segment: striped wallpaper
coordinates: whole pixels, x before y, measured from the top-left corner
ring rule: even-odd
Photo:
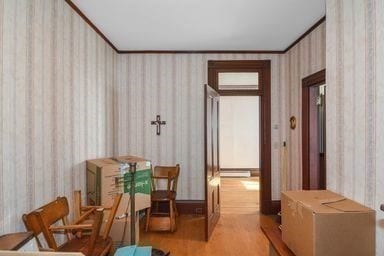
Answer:
[[[207,60],[271,60],[271,64],[272,144],[272,199],[280,199],[281,146],[284,141],[288,140],[288,152],[290,157],[295,160],[289,162],[287,188],[301,188],[301,78],[325,68],[325,24],[322,24],[286,54],[282,55],[270,54],[135,54],[118,56],[117,84],[118,106],[116,117],[116,133],[117,137],[116,152],[120,154],[133,154],[140,155],[152,160],[153,164],[181,164],[180,184],[178,194],[178,199],[204,199],[204,111],[203,107],[204,99],[204,85],[207,81]],[[167,125],[162,126],[162,136],[156,136],[155,127],[150,125],[150,121],[155,119],[156,114],[160,114],[163,120],[167,121]],[[288,127],[289,118],[292,114],[298,117],[298,128],[292,132]]]
[[[384,214],[379,208],[384,201],[384,120],[383,116],[384,100],[384,1],[379,0],[343,1],[327,0],[327,9],[327,98],[327,186],[331,189],[341,193],[377,210],[377,246],[376,255],[384,255]]]
[[[287,140],[287,174],[286,185],[287,189],[302,189],[302,183],[302,104],[302,79],[325,68],[325,37],[326,39],[325,23],[323,23],[297,44],[283,56],[284,68],[282,72],[283,81],[285,82],[284,89],[284,97],[281,97],[283,107],[286,111],[287,115],[284,120],[287,128],[290,116],[295,116],[297,125],[295,130],[287,129],[285,136]]]
[[[293,159],[288,166],[287,188],[297,188],[301,183],[301,157],[301,131],[300,126],[301,78],[324,68],[325,26],[321,25],[287,53],[279,55],[259,54],[141,54],[117,55],[63,0],[0,0],[0,148],[0,234],[24,229],[20,219],[22,214],[60,195],[70,196],[74,189],[85,189],[85,170],[84,161],[91,158],[127,154],[140,155],[152,160],[153,164],[181,164],[181,175],[178,199],[203,199],[204,190],[203,185],[203,130],[203,86],[207,79],[207,60],[218,60],[271,59],[272,68],[272,199],[280,199],[281,146],[283,141],[288,141],[288,154]],[[168,123],[162,129],[162,136],[155,136],[155,127],[150,125],[150,121],[155,119],[157,113]],[[290,115],[298,116],[298,128],[293,131],[287,128]]]
[[[118,67],[117,76],[118,94],[117,129],[116,133],[118,137],[116,145],[118,154],[132,154],[140,155],[152,160],[154,165],[164,165],[180,163],[181,167],[178,196],[179,199],[204,199],[204,105],[204,85],[207,81],[207,60],[271,59],[272,77],[273,104],[272,123],[279,125],[281,117],[280,94],[282,82],[280,74],[281,64],[281,55],[222,54],[132,54],[130,55],[118,55]],[[157,137],[155,127],[150,125],[150,121],[155,119],[157,113],[168,123],[162,127],[162,135]],[[272,166],[275,180],[279,180],[279,161],[273,161]],[[273,142],[279,144],[280,138],[280,130],[273,130]],[[279,148],[272,151],[273,159],[279,158]]]
[[[115,76],[114,69],[116,54],[64,1],[38,0],[0,0],[0,182],[0,234],[24,229],[21,219],[22,214],[61,195],[71,196],[74,189],[85,189],[84,159],[113,154],[113,88]]]

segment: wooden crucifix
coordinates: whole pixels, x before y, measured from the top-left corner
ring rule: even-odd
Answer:
[[[161,134],[161,125],[166,125],[166,121],[161,121],[161,119],[160,115],[157,115],[156,117],[156,121],[151,121],[151,125],[156,125],[156,134],[159,135]]]

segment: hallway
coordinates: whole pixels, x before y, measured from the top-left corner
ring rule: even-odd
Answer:
[[[221,214],[255,214],[259,213],[259,177],[251,177],[247,178],[221,178]]]

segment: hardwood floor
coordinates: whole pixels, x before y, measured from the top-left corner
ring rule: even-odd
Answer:
[[[262,232],[259,226],[259,214],[243,214],[241,215],[227,214],[221,216],[218,224],[213,233],[209,242],[205,242],[204,237],[204,216],[183,215],[178,217],[177,224],[177,231],[173,233],[165,232],[145,232],[142,228],[140,231],[140,245],[150,245],[155,248],[161,249],[164,251],[170,251],[172,256],[239,256],[267,256],[269,252],[268,241]]]
[[[152,247],[171,252],[171,256],[258,256],[265,256],[269,255],[269,246],[268,241],[260,229],[260,216],[258,210],[258,178],[223,178],[221,195],[222,197],[222,214],[209,242],[205,242],[204,237],[204,216],[188,215],[182,215],[177,218],[177,229],[175,233],[163,232],[145,232],[142,225],[140,232],[140,245],[151,245]],[[246,198],[253,199],[247,202]]]
[[[259,177],[251,177],[249,178],[221,178],[221,214],[257,214],[259,211]]]

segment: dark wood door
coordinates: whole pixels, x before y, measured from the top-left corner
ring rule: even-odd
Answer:
[[[326,188],[326,179],[325,138],[326,134],[325,125],[325,99],[326,95],[325,91],[325,70],[316,73],[303,79],[303,89],[302,93],[303,101],[303,109],[302,113],[303,119],[302,129],[303,139],[303,189],[311,190],[324,189]]]
[[[220,217],[220,184],[219,151],[219,94],[214,89],[207,85],[205,85],[205,156],[205,182],[206,224],[206,240],[208,241]]]

